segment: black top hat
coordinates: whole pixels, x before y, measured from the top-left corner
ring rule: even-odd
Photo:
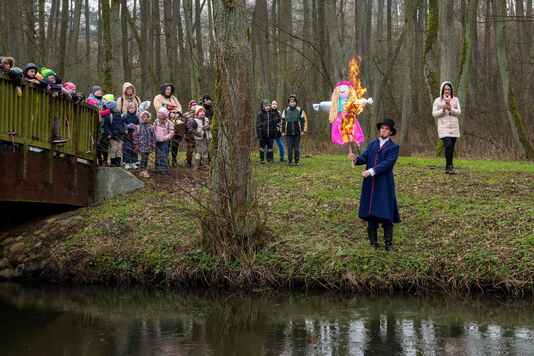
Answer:
[[[381,126],[384,125],[388,126],[390,129],[392,133],[391,136],[395,136],[396,132],[395,123],[392,119],[385,117],[381,122],[377,123],[376,128],[377,126],[377,130],[380,130]]]

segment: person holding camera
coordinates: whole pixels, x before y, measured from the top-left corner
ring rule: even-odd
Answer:
[[[438,135],[443,142],[446,162],[445,170],[446,174],[456,174],[453,163],[455,144],[457,140],[460,136],[459,117],[461,113],[460,103],[458,97],[454,96],[453,86],[450,81],[446,81],[441,84],[440,92],[440,96],[434,100],[432,116],[436,119]]]

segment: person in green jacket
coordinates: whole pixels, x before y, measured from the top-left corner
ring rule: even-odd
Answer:
[[[288,156],[288,166],[294,165],[298,166],[300,159],[300,139],[307,131],[307,117],[305,112],[298,105],[297,96],[293,94],[288,97],[288,105],[282,114],[282,134],[286,137]]]

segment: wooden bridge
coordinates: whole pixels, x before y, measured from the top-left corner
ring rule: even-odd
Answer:
[[[95,143],[97,130],[98,112],[85,104],[75,104],[62,97],[53,97],[43,90],[24,86],[22,97],[17,96],[14,85],[7,78],[0,76],[0,202],[11,202],[57,204],[75,206],[87,206],[93,197],[96,171],[96,156]],[[59,128],[59,134],[67,141],[62,145],[52,144],[52,129],[55,121]]]

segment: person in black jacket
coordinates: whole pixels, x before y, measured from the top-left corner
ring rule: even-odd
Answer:
[[[256,127],[256,131],[259,142],[260,161],[263,165],[266,159],[269,162],[273,162],[273,144],[278,132],[278,118],[271,111],[270,101],[264,100],[261,103],[261,111],[257,114]]]

